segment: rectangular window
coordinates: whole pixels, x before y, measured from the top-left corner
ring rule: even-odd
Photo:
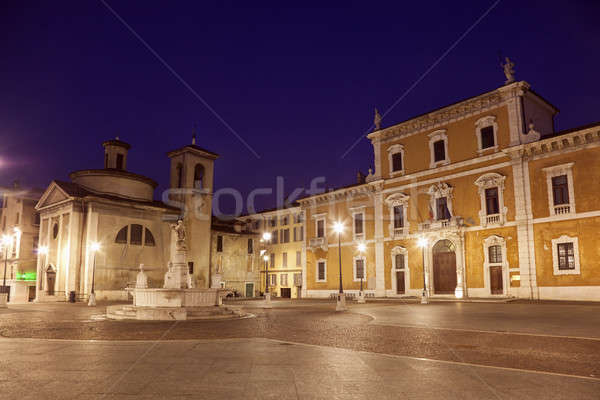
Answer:
[[[362,259],[356,259],[355,262],[356,271],[355,278],[357,280],[363,280],[365,279],[364,268],[364,260]]]
[[[439,140],[433,143],[434,150],[434,162],[442,161],[446,159],[445,150],[445,145],[444,140]]]
[[[568,182],[567,175],[561,175],[552,178],[552,188],[554,205],[570,204],[569,203]]]
[[[256,220],[252,222],[252,226],[254,231],[259,231],[261,227],[261,222],[260,220]]]
[[[316,231],[317,237],[321,238],[324,237],[325,223],[326,222],[322,219],[321,219],[317,221],[317,233]]]
[[[271,227],[275,227],[276,225],[276,217],[272,217],[271,219],[270,217],[270,225]]]
[[[302,221],[302,213],[298,213],[300,214],[295,214],[294,217],[294,223],[297,224],[301,223]]]
[[[289,243],[290,241],[290,232],[289,228],[288,228],[281,231],[282,235],[282,238],[281,243]]]
[[[301,287],[302,285],[302,274],[300,273],[294,273],[294,277],[293,275],[294,281],[294,286]]]
[[[482,128],[480,132],[481,136],[481,145],[482,149],[490,148],[495,146],[494,139],[494,130],[493,126],[488,126],[483,128]]]
[[[392,171],[400,171],[403,169],[402,164],[402,153],[399,152],[397,153],[392,154]]]
[[[20,214],[18,211],[16,214],[16,225],[20,225]]]
[[[280,225],[283,226],[284,226],[288,225],[289,221],[289,217],[287,216],[282,216],[280,221]]]
[[[485,193],[486,209],[487,215],[499,214],[499,208],[498,189],[497,187],[485,189]]]
[[[404,227],[404,217],[403,212],[404,210],[402,205],[398,205],[393,207],[394,227],[394,229],[399,229]]]
[[[436,198],[436,212],[437,212],[436,216],[437,220],[445,220],[450,219],[450,214],[449,210],[447,206],[447,199],[446,197]]]
[[[253,239],[249,238],[248,241],[248,254],[253,254]]]
[[[364,231],[364,222],[363,213],[356,213],[358,214],[354,214],[354,226],[355,232],[354,230],[355,235],[362,235]]]
[[[40,214],[38,213],[34,213],[33,216],[33,225],[35,226],[39,226],[40,224]]]
[[[272,268],[275,268],[275,255],[276,254],[272,253],[270,255],[270,265],[268,265]]]
[[[194,263],[192,262],[188,262],[188,270],[190,275],[193,274],[194,270]]]
[[[575,265],[574,248],[573,243],[560,243],[557,245],[558,255],[558,270],[575,270]]]
[[[222,252],[223,250],[223,236],[219,235],[217,237],[217,252]]]
[[[287,287],[288,285],[288,274],[281,274],[280,277],[281,286]]]
[[[282,255],[282,267],[287,267],[287,252],[283,252]]]
[[[272,236],[271,243],[274,244],[278,244],[278,231],[276,230],[272,232]]]
[[[142,243],[142,233],[143,229],[142,225],[136,224],[132,224],[131,227],[130,245],[141,245]]]
[[[501,246],[499,245],[493,245],[488,248],[489,263],[494,263],[498,263],[496,264],[502,263],[502,257]]]
[[[395,266],[397,270],[404,270],[405,268],[405,259],[404,254],[396,254],[395,257]]]
[[[321,281],[325,281],[326,279],[326,265],[324,261],[320,261],[319,263],[318,261],[317,267],[318,271],[317,272],[317,280]]]
[[[301,253],[300,251],[296,251],[296,266],[301,266]]]
[[[303,241],[303,231],[304,227],[302,226],[298,228],[300,229],[299,230],[298,241]]]
[[[271,274],[271,286],[276,286],[277,284],[277,275],[275,274]]]

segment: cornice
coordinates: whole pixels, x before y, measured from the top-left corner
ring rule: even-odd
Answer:
[[[364,195],[380,191],[383,185],[383,179],[378,181],[371,182],[358,186],[354,186],[340,189],[315,195],[298,200],[301,205],[311,205],[327,203],[353,196]]]
[[[443,125],[453,121],[465,118],[470,115],[500,106],[508,100],[522,95],[529,90],[530,86],[527,82],[522,81],[513,83],[483,94],[439,109],[408,120],[396,125],[373,132],[367,136],[372,142],[381,141],[393,137],[401,137],[432,129]]]

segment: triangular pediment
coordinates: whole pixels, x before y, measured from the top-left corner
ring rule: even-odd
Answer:
[[[36,206],[37,209],[43,208],[48,206],[62,202],[71,198],[53,181],[46,190],[38,202]]]

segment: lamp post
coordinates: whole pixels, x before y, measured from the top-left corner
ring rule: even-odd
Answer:
[[[362,273],[360,277],[360,289],[357,302],[362,304],[366,302],[363,290],[363,281],[365,273],[365,264],[367,264],[363,262],[363,268]],[[357,247],[357,251],[358,250],[360,255],[362,256],[366,250],[366,245],[363,243],[359,243]]]
[[[418,239],[418,246],[421,247],[422,251],[423,273],[423,291],[421,300],[421,304],[428,304],[429,302],[427,294],[426,282],[426,278],[425,273],[426,273],[425,266],[425,249],[428,243],[427,239],[423,237],[422,237]]]
[[[268,266],[269,256],[267,253],[267,245],[272,237],[271,232],[264,232],[262,236],[262,241],[264,244],[264,248],[261,252],[263,259],[265,263],[265,296],[264,294],[265,299],[263,307],[266,308],[272,308],[271,299],[271,295],[269,291],[269,279]]]
[[[339,269],[339,292],[337,298],[336,311],[345,311],[347,310],[346,306],[345,295],[343,291],[342,274],[341,249],[341,234],[344,229],[344,224],[338,221],[334,225],[334,230],[338,235],[338,247]]]
[[[99,251],[100,247],[100,243],[96,242],[92,242],[90,248],[90,249],[93,253],[93,262],[92,279],[92,283],[91,292],[89,297],[88,306],[96,306],[95,291],[95,281],[96,259],[96,253]]]
[[[46,246],[38,246],[38,251],[37,249],[38,254],[44,257],[40,263],[40,265],[38,269],[38,273],[36,279],[38,280],[36,298],[40,299],[39,298],[40,292],[42,291],[43,285],[43,272],[46,256],[48,253],[48,247]]]
[[[2,290],[0,291],[0,295],[6,295],[6,300],[5,298],[4,303],[6,303],[8,299],[8,292],[6,289],[6,279],[7,265],[8,251],[9,245],[11,242],[11,238],[10,236],[5,234],[2,237],[1,243],[4,249],[4,268]]]

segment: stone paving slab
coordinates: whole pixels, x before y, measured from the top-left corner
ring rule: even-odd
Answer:
[[[264,339],[245,339],[124,343],[120,342],[64,341],[1,339],[0,392],[3,398],[34,399],[256,399],[268,398],[291,399],[536,399],[542,398],[583,400],[600,398],[600,379],[596,379],[430,360],[300,344]],[[78,359],[105,360],[104,370],[82,369],[72,362]],[[26,367],[33,353],[44,360],[32,368]],[[278,360],[289,359],[291,364],[269,363],[270,356],[277,356]]]

